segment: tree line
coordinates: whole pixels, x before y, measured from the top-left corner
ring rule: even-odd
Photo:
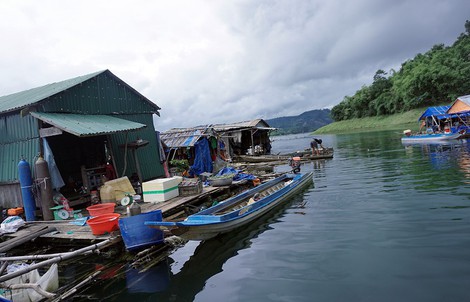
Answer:
[[[365,85],[352,96],[347,96],[337,105],[331,109],[331,118],[336,121],[373,116],[388,115],[407,111],[416,108],[448,104],[460,96],[470,94],[470,21],[466,20],[465,25],[465,30],[450,47],[440,44],[434,46],[426,53],[417,55],[412,59],[404,62],[398,71],[392,70],[387,73],[383,70],[378,70],[375,74],[371,85]]]

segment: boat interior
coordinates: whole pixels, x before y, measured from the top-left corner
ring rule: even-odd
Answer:
[[[285,187],[289,185],[293,179],[287,178],[282,181],[270,186],[259,192],[255,192],[249,195],[235,203],[226,206],[211,214],[214,215],[223,215],[235,211],[239,210],[248,205],[250,205],[262,200],[267,197],[275,193]]]

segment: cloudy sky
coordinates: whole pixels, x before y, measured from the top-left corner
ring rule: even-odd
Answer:
[[[329,0],[185,0],[159,1],[155,0],[113,1],[91,0],[70,1],[56,0],[0,0],[1,45],[0,50],[0,95],[5,95],[105,69],[109,70],[161,107],[161,118],[156,118],[155,127],[162,131],[175,127],[189,127],[203,124],[233,122],[253,119],[295,115],[314,109],[330,108],[338,103],[347,95],[351,95],[363,85],[369,85],[377,69],[399,69],[402,62],[428,50],[435,44],[451,45],[464,30],[465,20],[470,19],[470,0],[357,0],[351,1]]]

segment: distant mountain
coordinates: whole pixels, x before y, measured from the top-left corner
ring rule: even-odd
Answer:
[[[322,109],[320,110],[315,110],[307,111],[297,116],[293,116],[281,117],[270,119],[264,119],[270,126],[279,129],[271,134],[273,135],[279,135],[312,132],[325,125],[332,123],[333,121],[329,114],[331,110],[327,109]]]

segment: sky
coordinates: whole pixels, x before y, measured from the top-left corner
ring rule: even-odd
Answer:
[[[341,102],[345,96],[351,96],[364,85],[370,85],[376,70],[398,70],[402,63],[438,44],[451,45],[465,29],[464,24],[470,17],[470,1],[466,0],[342,0],[185,0],[162,1],[158,0],[108,1],[96,0],[64,1],[60,0],[0,0],[0,96],[5,95],[107,69],[160,107],[160,116],[154,119],[155,128],[161,132],[176,127],[190,127],[207,124],[236,122],[260,118],[267,119],[284,116],[294,116],[313,109],[331,108]]]

